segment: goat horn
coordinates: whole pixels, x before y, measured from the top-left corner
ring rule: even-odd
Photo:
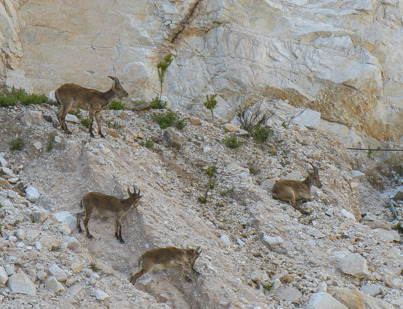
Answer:
[[[118,78],[111,76],[107,76],[112,79],[115,83],[120,84],[119,80],[118,79]]]
[[[127,191],[130,196],[132,193],[130,191],[130,187],[129,188],[128,186]]]

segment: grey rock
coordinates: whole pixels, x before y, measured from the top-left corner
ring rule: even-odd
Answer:
[[[277,289],[274,295],[274,298],[280,301],[285,301],[294,302],[298,300],[298,299],[302,297],[302,293],[296,288],[294,287],[282,286]]]
[[[109,298],[109,295],[103,291],[99,289],[97,289],[95,293],[95,295],[96,299],[101,301],[106,299]]]
[[[28,186],[25,191],[26,195],[26,197],[29,201],[34,202],[35,202],[39,199],[40,195],[38,191],[34,187],[30,186]]]
[[[309,302],[306,307],[306,309],[325,309],[323,308],[330,309],[348,309],[346,306],[341,303],[336,299],[329,294],[324,292],[319,292],[311,295]]]
[[[310,109],[306,109],[301,113],[294,118],[293,119],[290,124],[295,125],[299,127],[305,127],[309,129],[318,129],[320,124],[321,119],[320,117],[321,113]]]
[[[42,194],[37,201],[36,204],[40,207],[44,209],[49,210],[53,209],[55,205],[54,201],[48,197],[46,195]]]
[[[359,278],[364,278],[370,274],[368,268],[367,262],[361,255],[357,253],[352,253],[343,251],[334,253],[339,262],[339,267],[342,272]]]
[[[311,228],[306,231],[307,234],[316,238],[322,238],[326,236],[322,233],[322,232],[315,228]]]
[[[49,268],[49,272],[59,281],[65,281],[67,279],[67,275],[65,271],[60,268],[57,264],[52,264]]]
[[[63,211],[55,213],[53,215],[59,222],[67,225],[70,229],[70,230],[74,230],[76,226],[77,221],[75,216],[71,215],[71,213],[67,211]]]
[[[35,285],[25,273],[21,272],[17,273],[16,273],[10,277],[7,283],[7,287],[11,290],[12,293],[16,293],[27,294],[33,296],[35,296],[37,291],[36,292],[36,287]]]
[[[5,267],[0,266],[0,286],[4,286],[7,283],[8,279],[8,275],[5,269],[3,268]]]
[[[380,228],[378,228],[374,230],[381,239],[386,242],[399,242],[401,238],[398,232],[394,230],[387,230]]]
[[[264,241],[266,242],[270,245],[278,245],[283,243],[284,242],[282,238],[279,236],[274,236],[264,235],[263,238]]]
[[[74,123],[78,123],[76,124],[80,123],[80,121],[76,116],[71,114],[67,114],[65,120],[66,121]]]
[[[355,308],[378,309],[390,309],[394,308],[393,306],[380,299],[375,298],[360,291],[356,289],[352,288],[346,288],[334,287],[329,293],[335,298],[349,308]]]
[[[49,217],[50,213],[49,211],[42,209],[41,210],[35,211],[31,213],[31,217],[33,222],[40,223],[41,223]]]
[[[171,128],[168,128],[162,132],[162,139],[166,146],[175,148],[179,149],[183,147],[184,143],[184,139],[182,135],[181,134],[176,132]]]
[[[391,198],[395,200],[403,200],[403,186],[398,186],[400,187],[397,187],[393,193],[392,192]]]
[[[360,288],[361,291],[371,296],[375,296],[381,294],[382,292],[381,288],[377,285],[373,284],[366,284]]]
[[[65,291],[65,289],[63,285],[53,276],[47,278],[45,282],[45,288],[50,291],[54,293],[59,293],[57,292]]]
[[[21,123],[26,126],[39,125],[45,124],[44,123],[43,113],[40,111],[26,111],[24,115],[21,120]]]

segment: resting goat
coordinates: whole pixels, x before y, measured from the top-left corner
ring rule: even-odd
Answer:
[[[121,221],[127,212],[132,206],[137,208],[140,198],[142,197],[140,194],[140,188],[137,193],[135,187],[133,194],[128,187],[127,191],[130,196],[126,199],[121,199],[114,196],[108,195],[102,193],[96,192],[90,192],[83,196],[81,203],[81,208],[84,207],[83,211],[76,214],[77,220],[77,227],[80,234],[82,231],[80,222],[81,218],[85,213],[84,224],[86,234],[88,238],[94,238],[89,232],[88,223],[95,209],[102,215],[106,214],[111,213],[115,215],[115,237],[122,243],[124,243],[121,233]]]
[[[310,172],[308,176],[303,181],[289,180],[280,180],[276,181],[272,189],[272,197],[283,201],[288,202],[296,209],[305,214],[309,214],[295,203],[297,202],[295,201],[302,200],[302,202],[311,201],[310,187],[313,185],[321,189],[322,185],[319,179],[318,168],[313,165],[313,172]]]
[[[124,90],[117,77],[107,76],[114,81],[112,86],[107,92],[101,92],[97,90],[85,88],[72,83],[61,85],[55,92],[56,101],[61,105],[57,113],[57,117],[62,129],[67,133],[71,134],[67,127],[65,120],[66,114],[76,108],[84,109],[89,111],[89,132],[91,137],[95,137],[92,131],[93,121],[93,117],[95,117],[98,127],[98,132],[101,137],[104,137],[101,130],[100,111],[106,106],[116,97],[120,98],[128,96],[128,93]]]
[[[173,268],[180,269],[185,280],[189,280],[185,273],[183,267],[188,267],[192,271],[197,274],[199,274],[194,268],[195,261],[199,256],[202,250],[199,246],[195,249],[189,248],[185,249],[173,247],[168,247],[164,248],[158,248],[150,250],[141,255],[138,261],[138,269],[136,273],[130,277],[130,282],[134,285],[137,279],[141,276],[155,269],[164,270],[162,269]]]

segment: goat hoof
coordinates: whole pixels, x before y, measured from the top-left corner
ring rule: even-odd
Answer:
[[[118,240],[121,242],[119,243],[123,243],[122,244],[126,242],[122,239]]]
[[[105,138],[105,136],[104,135],[100,135],[101,138]]]
[[[92,235],[88,234],[87,236],[89,239],[93,239],[94,237]]]

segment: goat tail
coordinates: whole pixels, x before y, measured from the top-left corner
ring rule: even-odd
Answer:
[[[82,210],[83,206],[83,199],[81,199],[80,203],[80,207]]]

